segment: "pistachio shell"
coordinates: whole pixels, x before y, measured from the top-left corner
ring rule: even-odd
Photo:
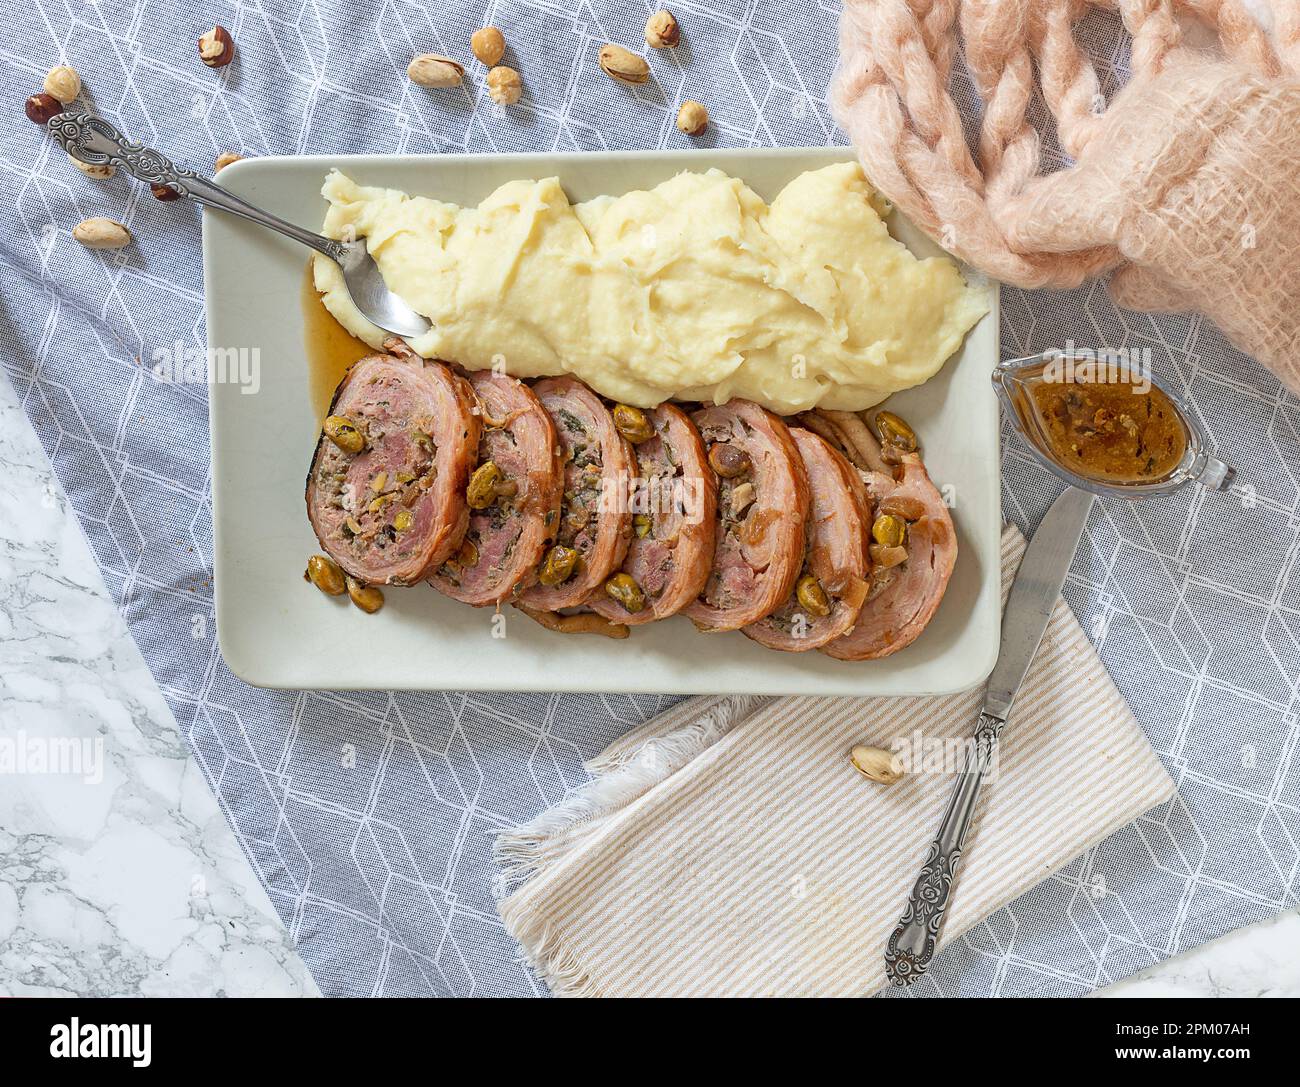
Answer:
[[[440,88],[457,86],[461,84],[464,74],[464,67],[454,59],[436,54],[421,54],[412,59],[407,69],[408,77],[412,83],[422,86]]]
[[[650,71],[648,63],[644,58],[618,45],[606,44],[599,51],[599,67],[611,78],[630,85],[645,84],[649,79]]]
[[[91,249],[110,249],[121,248],[131,243],[132,234],[127,227],[108,218],[97,217],[85,220],[72,229],[73,237],[85,247]]]
[[[881,748],[863,745],[853,747],[851,754],[852,765],[867,778],[885,785],[893,784],[903,777],[903,768],[899,756]]]

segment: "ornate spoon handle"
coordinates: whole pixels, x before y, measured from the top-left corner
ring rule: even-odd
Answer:
[[[906,903],[902,917],[888,940],[885,956],[886,972],[891,983],[898,986],[909,985],[925,973],[933,957],[944,922],[965,839],[985,773],[992,760],[1004,721],[984,711],[979,718],[973,750],[969,751],[964,769],[958,778],[937,835],[931,843],[918,878]]]
[[[85,163],[97,165],[110,164],[121,168],[145,184],[167,186],[181,196],[203,205],[237,215],[267,227],[321,252],[342,265],[347,255],[346,245],[311,232],[250,204],[193,171],[177,166],[157,150],[132,142],[103,118],[91,114],[64,112],[51,119],[47,126],[49,133],[71,156]]]

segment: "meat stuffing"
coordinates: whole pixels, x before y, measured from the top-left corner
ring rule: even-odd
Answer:
[[[702,592],[713,565],[716,536],[717,478],[708,463],[704,442],[686,414],[674,405],[666,403],[645,414],[655,433],[635,446],[638,478],[632,497],[633,534],[621,572],[633,581],[640,594],[636,611],[606,592],[593,594],[588,605],[608,620],[633,626],[662,619],[681,611]]]
[[[474,606],[498,605],[518,596],[536,580],[538,567],[557,535],[563,487],[563,464],[557,453],[557,436],[552,420],[532,390],[513,377],[487,370],[471,372],[468,379],[476,398],[482,431],[470,489],[469,527],[458,550],[445,560],[428,581],[442,593]]]
[[[790,429],[807,471],[812,501],[808,546],[795,591],[767,617],[742,629],[747,636],[769,648],[799,653],[822,646],[852,629],[867,596],[870,565],[868,546],[870,527],[869,505],[862,479],[848,459],[815,434],[803,428]]]
[[[804,464],[788,428],[778,418],[750,401],[735,399],[726,404],[703,407],[691,416],[708,448],[710,463],[719,477],[718,528],[712,568],[701,594],[683,612],[701,629],[709,631],[735,630],[764,618],[791,595],[802,567],[806,548],[806,525],[810,509],[809,487]]]
[[[364,357],[352,366],[337,389],[306,482],[308,518],[324,550],[349,575],[366,584],[408,585],[422,580],[459,547],[469,522],[464,493],[479,443],[480,426],[469,384],[439,362],[422,360],[396,339],[384,343],[389,353]]]
[[[631,532],[630,489],[637,470],[633,449],[617,429],[609,410],[592,391],[572,377],[541,379],[533,390],[554,423],[563,470],[563,497],[556,543],[542,561],[535,583],[522,593],[521,601],[533,610],[554,611],[583,604],[624,561]]]

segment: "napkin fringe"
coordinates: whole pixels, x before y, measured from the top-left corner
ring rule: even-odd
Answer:
[[[661,737],[653,737],[612,759],[591,782],[529,822],[497,835],[493,848],[494,857],[502,869],[506,885],[525,883],[564,857],[583,828],[602,821],[625,808],[725,734],[731,723],[709,712],[702,719]],[[524,961],[555,997],[592,998],[602,995],[580,958],[532,902],[512,896],[499,903],[499,912],[505,927],[521,947]]]
[[[534,918],[526,919],[515,916],[514,912],[502,906],[501,914],[505,925],[522,947],[524,962],[547,987],[553,996],[564,998],[597,998],[605,995],[589,974],[574,951],[564,945],[550,925],[537,923]],[[532,910],[519,912],[532,914]]]
[[[674,771],[749,717],[768,699],[759,695],[710,696],[702,700],[704,704],[692,709],[690,703],[684,703],[617,740],[584,764],[593,776],[599,776],[639,758],[648,761],[657,754],[665,757]],[[664,718],[668,719],[668,725],[661,723]],[[697,737],[697,730],[704,734]]]
[[[643,795],[699,756],[767,701],[754,695],[717,699],[695,717],[661,735],[651,733],[640,743],[628,744],[626,736],[587,764],[595,776],[590,782],[530,822],[500,833],[493,844],[494,857],[502,869],[503,886],[524,884],[564,858],[594,827],[622,812]],[[506,929],[520,945],[524,961],[556,997],[598,997],[604,995],[578,956],[530,898],[513,894],[499,903],[499,911]]]
[[[662,735],[650,735],[644,742],[613,754],[611,749],[588,764],[597,776],[565,799],[527,823],[499,833],[492,849],[507,885],[524,882],[567,854],[578,830],[626,809],[631,803],[691,761],[746,718],[765,700],[752,695],[718,700],[695,719]]]

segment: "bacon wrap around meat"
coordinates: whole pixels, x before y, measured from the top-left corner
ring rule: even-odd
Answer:
[[[577,550],[581,558],[573,575],[556,586],[534,584],[522,594],[522,602],[535,610],[554,611],[581,604],[623,563],[629,544],[632,517],[628,493],[636,474],[636,460],[631,446],[617,430],[610,412],[594,393],[573,377],[556,377],[537,381],[533,390],[554,423],[563,464],[564,492],[557,543]]]
[[[771,615],[743,629],[743,633],[766,647],[789,652],[801,652],[820,647],[852,629],[867,596],[870,565],[867,549],[870,532],[870,506],[861,477],[846,457],[808,429],[790,429],[808,475],[812,504],[807,551],[800,577],[814,575],[828,598],[830,613],[821,617],[807,610],[793,592]]]
[[[499,486],[516,493],[501,495],[485,509],[469,511],[469,525],[461,547],[428,578],[433,586],[450,597],[475,606],[497,605],[519,595],[535,581],[537,567],[557,534],[563,488],[563,465],[557,453],[557,436],[551,419],[533,392],[515,378],[488,370],[470,372],[468,379],[477,401],[482,429],[475,468],[490,461],[502,472]]]
[[[653,622],[678,613],[701,593],[712,569],[717,529],[717,477],[709,466],[704,442],[684,411],[666,402],[646,415],[656,435],[634,446],[639,477],[632,499],[634,530],[622,571],[632,577],[645,595],[645,607],[634,614],[602,592],[594,593],[587,604],[612,622],[631,625]]]
[[[806,547],[806,524],[810,509],[810,492],[805,468],[789,429],[775,416],[750,401],[734,399],[723,405],[705,406],[691,415],[708,448],[717,443],[729,444],[749,456],[750,468],[739,476],[719,478],[718,529],[712,569],[701,595],[683,611],[699,628],[710,631],[736,630],[762,619],[782,604],[793,590],[803,564]],[[752,486],[752,502],[739,500],[745,486]]]
[[[346,453],[321,433],[305,488],[309,520],[324,550],[352,577],[369,584],[411,585],[423,579],[459,547],[468,523],[465,488],[479,442],[480,426],[469,384],[439,362],[422,360],[400,341],[390,340],[384,346],[392,353],[368,356],[352,365],[337,389],[328,414],[348,417],[365,436],[366,446],[359,454]]]
[[[820,648],[822,652],[841,660],[864,660],[885,657],[909,645],[925,628],[941,602],[955,563],[958,545],[948,506],[931,482],[918,454],[910,453],[902,456],[898,481],[875,472],[865,475],[867,489],[877,505],[891,495],[913,499],[925,506],[923,516],[908,525],[906,545],[909,558],[901,565],[873,576],[873,586],[852,631]]]

